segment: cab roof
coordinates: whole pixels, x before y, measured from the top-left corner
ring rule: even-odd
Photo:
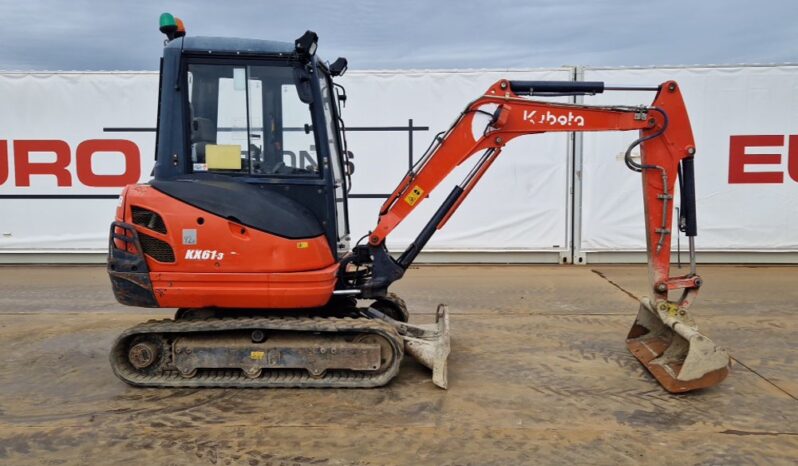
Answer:
[[[170,41],[165,48],[178,48],[184,51],[200,53],[219,53],[273,55],[292,55],[295,51],[295,47],[294,43],[267,40],[201,36],[186,36]]]

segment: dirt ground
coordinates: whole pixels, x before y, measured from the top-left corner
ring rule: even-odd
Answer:
[[[427,370],[407,358],[398,377],[385,388],[362,390],[325,390],[141,389],[128,386],[112,375],[107,354],[115,335],[138,322],[172,313],[122,307],[114,301],[103,267],[0,267],[0,464],[498,464],[796,464],[798,460],[798,267],[701,267],[705,285],[692,310],[700,326],[715,342],[730,349],[734,359],[731,375],[722,385],[695,393],[674,396],[663,391],[625,348],[624,339],[637,311],[636,297],[645,294],[647,275],[643,266],[451,266],[414,268],[394,289],[408,301],[415,322],[427,322],[439,301],[450,305],[452,338],[448,392],[433,387]]]

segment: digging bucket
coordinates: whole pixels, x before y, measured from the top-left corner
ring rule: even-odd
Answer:
[[[725,349],[717,347],[711,340],[701,333],[686,313],[675,304],[664,301],[653,303],[647,298],[643,298],[641,303],[638,315],[627,337],[627,347],[666,390],[672,393],[680,393],[713,386],[724,380],[728,374],[730,365],[730,356]]]

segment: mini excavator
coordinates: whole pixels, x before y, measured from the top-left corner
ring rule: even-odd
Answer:
[[[438,306],[433,324],[411,325],[405,302],[388,289],[399,280],[437,229],[441,229],[510,141],[519,136],[549,132],[604,131],[638,131],[638,136],[626,151],[625,164],[642,177],[651,298],[644,298],[626,342],[630,351],[669,392],[683,392],[717,385],[727,376],[731,357],[700,332],[687,312],[703,282],[696,272],[694,238],[697,232],[694,179],[695,143],[680,88],[673,80],[652,87],[613,87],[597,82],[499,80],[466,106],[448,130],[441,132],[380,208],[376,227],[351,248],[346,197],[351,180],[340,104],[346,93],[332,80],[346,72],[345,58],[327,64],[316,56],[318,36],[309,30],[293,43],[230,38],[188,37],[180,20],[165,12],[159,25],[166,38],[161,64],[155,168],[150,182],[125,187],[110,229],[108,271],[117,301],[130,306],[178,308],[174,319],[149,321],[124,331],[114,343],[110,357],[114,373],[130,385],[160,387],[377,387],[395,378],[405,352],[431,369],[434,384],[447,388],[447,359],[450,351],[449,318],[445,305]],[[449,194],[409,247],[395,259],[386,248],[387,237],[455,168],[477,154],[472,170]],[[550,102],[533,97],[590,95],[614,90],[655,93],[651,106],[593,106]],[[671,230],[676,180],[682,197],[678,226],[690,240],[691,273],[670,277]],[[639,162],[631,154],[639,146]]]

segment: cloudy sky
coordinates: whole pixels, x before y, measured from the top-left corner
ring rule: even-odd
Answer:
[[[372,0],[281,1],[195,0],[154,1],[144,0],[0,0],[0,70],[156,70],[163,38],[156,28],[160,12],[169,11],[185,20],[189,34],[247,37],[291,41],[309,28],[320,34],[319,54],[332,61],[338,55],[349,57],[350,69],[425,68],[528,68],[567,65],[641,65],[765,63],[798,62],[798,1],[794,0],[581,0],[497,0],[489,1],[443,0],[380,1]]]

